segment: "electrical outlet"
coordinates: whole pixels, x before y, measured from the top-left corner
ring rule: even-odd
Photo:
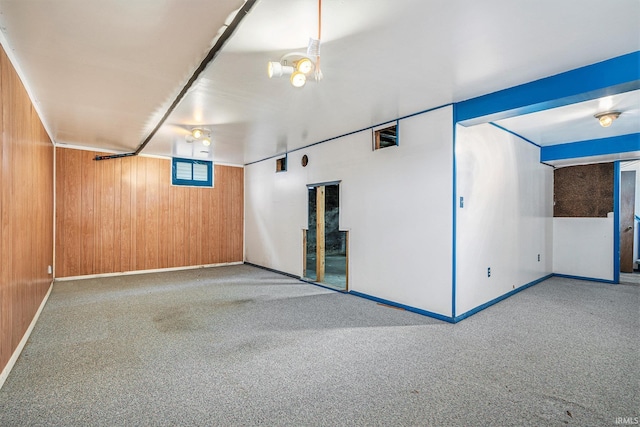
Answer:
[[[538,254],[537,257],[538,262],[540,262],[540,254]]]
[[[50,274],[52,274],[52,267],[50,264],[47,269],[47,273]]]
[[[487,277],[491,277],[491,269],[489,266],[487,269]]]
[[[460,196],[459,201],[459,207],[462,208],[464,207],[464,197]]]

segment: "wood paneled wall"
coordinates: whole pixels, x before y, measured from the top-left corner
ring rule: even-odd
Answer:
[[[53,264],[53,146],[32,104],[24,87],[4,50],[0,47],[0,116],[2,132],[0,142],[0,291],[0,372],[4,369],[31,322],[49,288],[53,276],[48,274],[48,266]]]
[[[56,148],[56,277],[64,277],[243,261],[243,168],[214,165],[214,188],[198,188],[171,186],[171,160],[145,157],[127,157],[113,160],[95,161],[94,157],[100,153],[64,148]]]

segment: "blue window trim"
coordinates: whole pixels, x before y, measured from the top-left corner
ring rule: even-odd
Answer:
[[[198,160],[182,158],[178,158],[174,157],[172,160],[172,185],[181,186],[209,187],[213,187],[213,162],[205,160]],[[178,179],[176,176],[176,164],[179,163],[202,164],[207,166],[207,181],[202,181],[188,180]]]

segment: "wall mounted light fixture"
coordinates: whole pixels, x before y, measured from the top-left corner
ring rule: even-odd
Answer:
[[[602,127],[610,127],[613,122],[613,121],[619,117],[621,113],[619,112],[602,112],[604,113],[599,113],[593,116],[599,121],[599,122]]]

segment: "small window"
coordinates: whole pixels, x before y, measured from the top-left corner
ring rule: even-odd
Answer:
[[[276,162],[276,172],[283,172],[287,170],[287,158],[286,156],[275,160],[277,161]]]
[[[395,146],[398,146],[397,122],[392,125],[386,125],[379,127],[373,129],[373,150]]]
[[[211,161],[198,160],[178,158],[172,158],[172,185],[187,186],[213,187],[213,165]]]

